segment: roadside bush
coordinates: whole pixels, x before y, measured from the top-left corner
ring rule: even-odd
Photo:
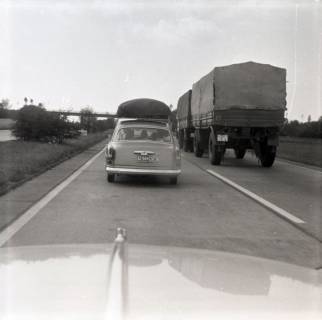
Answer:
[[[59,115],[47,112],[44,107],[40,106],[31,105],[27,105],[20,109],[17,116],[17,120],[14,126],[13,130],[13,134],[17,137],[24,140],[32,140],[48,142],[57,142],[62,143],[65,133],[69,131],[69,125],[67,121]]]

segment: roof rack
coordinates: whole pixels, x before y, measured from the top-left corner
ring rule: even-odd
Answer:
[[[141,121],[142,122],[159,123],[159,124],[162,123],[163,125],[167,125],[169,123],[169,119],[163,119],[155,118],[157,119],[145,118],[119,118],[119,121],[120,119],[122,123],[128,123]]]

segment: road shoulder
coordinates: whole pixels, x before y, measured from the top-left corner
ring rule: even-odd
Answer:
[[[19,217],[35,203],[47,194],[54,188],[68,177],[102,149],[106,145],[106,141],[104,140],[72,158],[65,161],[53,168],[47,171],[33,179],[25,183],[19,187],[0,197],[0,206],[1,210],[0,217],[0,231],[4,229]]]

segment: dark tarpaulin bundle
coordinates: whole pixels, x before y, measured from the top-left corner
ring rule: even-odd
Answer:
[[[164,103],[160,101],[152,99],[145,98],[136,99],[127,101],[119,105],[117,112],[117,117],[130,118],[142,118],[167,119],[171,113],[170,108]]]

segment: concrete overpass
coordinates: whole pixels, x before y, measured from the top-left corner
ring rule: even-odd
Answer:
[[[113,114],[99,113],[85,113],[70,111],[54,111],[48,110],[48,112],[56,114],[59,114],[69,116],[78,116],[95,117],[112,118],[117,118],[117,115]]]

